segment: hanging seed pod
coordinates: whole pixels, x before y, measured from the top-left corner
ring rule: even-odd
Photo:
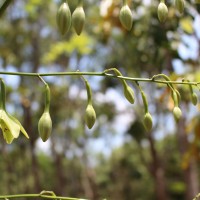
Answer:
[[[82,0],[79,3],[78,7],[75,9],[72,15],[72,24],[74,28],[76,33],[78,34],[76,35],[80,35],[83,29],[85,22],[85,14],[82,4]]]
[[[92,105],[90,104],[88,104],[86,109],[85,118],[86,125],[87,125],[90,130],[93,126],[96,120],[96,114],[94,109]]]
[[[41,117],[38,123],[38,128],[39,134],[41,138],[43,141],[43,142],[47,141],[47,140],[51,134],[52,130],[52,122],[49,111],[50,105],[50,90],[48,85],[46,83],[45,85],[45,107],[44,112]]]
[[[197,105],[198,99],[197,94],[194,92],[193,91],[191,99],[193,104],[193,105]]]
[[[175,0],[175,6],[181,15],[183,13],[184,9],[184,3],[185,5],[184,0]]]
[[[198,101],[198,99],[197,95],[193,90],[193,88],[191,84],[188,84],[191,96],[191,100],[193,105],[196,105]],[[188,83],[191,83],[189,82],[191,81],[187,80]]]
[[[38,124],[38,128],[39,134],[43,142],[47,141],[47,140],[49,137],[52,131],[52,122],[49,112],[44,112],[41,117]]]
[[[150,131],[152,129],[153,123],[152,117],[150,113],[148,111],[146,114],[145,112],[144,121],[144,125],[147,131]]]
[[[197,105],[198,98],[196,93],[194,92],[191,84],[189,84],[190,82],[191,81],[187,80],[189,88],[190,91],[192,104],[195,106]]]
[[[124,28],[128,30],[129,31],[130,31],[132,27],[133,21],[132,13],[129,7],[125,2],[120,11],[119,17],[120,21]]]
[[[150,131],[152,129],[153,123],[152,117],[148,110],[148,102],[146,96],[144,92],[138,83],[137,84],[141,93],[142,98],[145,112],[144,119],[144,125],[147,131]]]
[[[173,114],[176,121],[179,121],[180,117],[181,119],[182,113],[182,112],[180,108],[176,106],[175,106],[173,110]]]
[[[124,79],[120,79],[120,80],[122,83],[124,91],[124,95],[128,101],[132,104],[133,104],[135,100],[134,97],[134,91],[132,89],[127,83]],[[113,70],[117,76],[122,76],[121,72],[117,69],[116,68],[112,68],[110,69],[104,71],[104,72]]]
[[[127,100],[132,104],[134,104],[135,99],[134,98],[134,93],[131,87],[126,84],[124,84],[124,94]]]
[[[63,35],[66,34],[66,33],[69,29],[71,25],[71,12],[67,3],[63,3],[60,7],[57,13],[57,25],[61,34]]]
[[[86,109],[85,116],[85,120],[86,124],[90,130],[92,128],[96,120],[96,114],[94,109],[92,105],[92,91],[90,86],[87,80],[83,77],[82,77],[85,83],[87,92],[88,102]]]
[[[164,22],[166,20],[168,13],[168,9],[164,2],[160,2],[158,6],[157,12],[158,16],[160,22]]]

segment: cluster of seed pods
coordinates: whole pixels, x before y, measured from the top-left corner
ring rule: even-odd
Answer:
[[[57,17],[57,25],[61,34],[64,35],[68,32],[71,26],[72,25],[74,29],[78,36],[79,35],[80,35],[83,29],[85,22],[85,13],[83,7],[83,0],[79,0],[78,4],[72,15],[71,16],[71,12],[69,6],[67,2],[62,3],[59,9],[58,8]]]
[[[161,0],[158,6],[157,10],[158,18],[160,22],[165,22],[166,18],[167,20],[168,12],[168,8],[166,4],[165,5],[165,0]],[[174,5],[175,3],[175,8],[177,9],[180,14],[182,14],[184,12],[185,0],[175,0]]]
[[[67,2],[62,3],[58,10],[57,15],[57,24],[60,32],[63,36],[68,32],[71,26],[72,25],[77,35],[80,35],[83,29],[85,22],[85,13],[83,7],[83,0],[79,0],[76,8],[72,15],[69,7]],[[25,130],[17,119],[12,116],[6,111],[6,107],[5,98],[6,94],[5,85],[3,79],[0,79],[0,130],[2,128],[3,136],[7,143],[11,143],[14,139],[18,137],[21,131],[25,137],[30,138],[29,137]],[[51,134],[52,130],[52,122],[49,110],[50,106],[50,89],[47,83],[39,76],[45,85],[45,106],[44,111],[39,120],[38,125],[38,131],[41,138],[45,143]],[[93,106],[92,101],[92,91],[89,82],[82,76],[86,87],[88,100],[85,113],[85,123],[90,130],[94,125],[96,120],[96,113]],[[160,77],[164,78],[168,83],[167,84],[171,91],[171,97],[174,103],[173,114],[176,121],[180,119],[182,115],[182,112],[179,105],[181,97],[178,91],[171,82],[168,76],[163,74],[159,74],[152,77],[153,82],[155,78]],[[130,31],[132,29],[133,19],[131,10],[128,5],[127,0],[123,0],[123,4],[120,10],[119,19],[121,23],[124,28]],[[114,68],[104,70],[104,74],[111,71],[119,78],[122,84],[125,98],[132,104],[134,104],[135,99],[133,90],[127,83],[120,71]],[[147,131],[151,130],[153,126],[153,122],[152,117],[148,109],[148,102],[145,94],[138,82],[135,82],[138,87],[141,94],[142,99],[144,107],[144,120],[143,118],[144,125]],[[166,20],[168,13],[168,9],[165,3],[165,0],[161,0],[158,6],[157,12],[158,14],[158,18],[162,23]],[[189,80],[182,80],[187,82],[190,91],[191,97],[191,101],[193,105],[197,105],[198,99],[197,94],[193,91],[192,84],[194,83],[189,84]],[[185,0],[174,0],[176,8],[180,14],[184,12]],[[195,3],[200,3],[200,0],[196,0]]]
[[[61,4],[60,8],[58,9],[57,16],[57,23],[59,30],[62,35],[65,35],[68,31],[72,25],[77,35],[80,35],[83,29],[85,22],[85,13],[83,7],[83,0],[79,0],[77,6],[72,15],[69,7],[67,1]],[[128,4],[128,0],[122,0],[122,6],[119,13],[119,19],[122,25],[125,29],[129,31],[132,29],[133,21],[133,17],[132,12]],[[165,2],[165,0],[161,0],[159,4],[158,5],[157,12],[158,18],[160,22],[164,22],[167,18],[168,14],[168,8]],[[181,15],[184,11],[185,4],[185,0],[174,0],[174,5]],[[200,3],[200,0],[196,0],[195,3]]]

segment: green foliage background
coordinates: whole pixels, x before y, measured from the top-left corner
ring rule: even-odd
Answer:
[[[115,79],[87,77],[93,90],[94,105],[97,115],[97,123],[90,132],[85,126],[83,117],[86,105],[86,95],[84,86],[80,77],[49,77],[44,79],[50,84],[52,97],[51,104],[51,113],[53,124],[53,133],[47,144],[42,143],[38,135],[37,124],[44,107],[43,85],[36,78],[4,76],[7,87],[7,107],[22,122],[30,137],[29,142],[22,136],[11,145],[6,145],[1,134],[0,145],[0,194],[31,193],[38,193],[42,190],[51,190],[60,195],[86,198],[95,200],[106,198],[110,200],[149,200],[154,199],[165,200],[192,199],[199,191],[199,146],[200,128],[199,103],[195,109],[191,105],[188,87],[178,87],[182,97],[181,108],[183,112],[183,118],[178,124],[174,123],[171,112],[173,107],[173,103],[168,89],[160,85],[141,83],[149,101],[149,107],[154,119],[154,127],[152,132],[146,134],[142,122],[144,111],[139,93],[135,85],[131,84],[135,91],[137,99],[135,105],[130,105],[125,101],[120,100],[124,98],[120,82]],[[138,1],[128,1],[134,14],[134,21],[132,30],[128,32],[121,27],[117,14],[121,5],[119,0],[112,2],[104,16],[99,13],[103,2],[84,0],[84,7],[86,14],[86,24],[82,36],[76,36],[72,28],[66,36],[62,37],[58,32],[55,19],[56,13],[61,1],[17,0],[10,5],[0,20],[0,61],[1,71],[47,72],[60,71],[102,71],[108,68],[116,67],[125,75],[132,77],[151,77],[156,74],[165,73],[173,80],[178,80],[183,77],[198,81],[200,76],[199,65],[199,56],[195,58],[185,58],[181,56],[179,47],[183,43],[188,51],[189,45],[184,43],[183,36],[193,37],[199,49],[199,36],[194,27],[194,20],[199,18],[199,6],[188,0],[183,17],[178,14],[171,1],[167,2],[169,9],[169,15],[166,23],[162,24],[158,21],[156,12],[158,1],[153,1],[149,4]],[[106,98],[113,88],[120,97],[113,101]],[[174,66],[174,59],[179,61],[183,69],[181,73],[177,74]],[[120,128],[117,119],[123,116],[129,123],[125,127],[123,121]],[[76,6],[77,2],[73,0],[68,0],[72,13]],[[102,141],[104,145],[97,153],[95,145],[97,141]],[[120,145],[116,145],[113,139],[120,135]]]

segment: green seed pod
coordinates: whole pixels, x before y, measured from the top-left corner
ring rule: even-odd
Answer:
[[[197,94],[193,91],[193,88],[191,84],[189,84],[190,82],[191,81],[187,80],[189,88],[190,91],[192,104],[195,105],[197,104],[198,100]]]
[[[159,20],[161,21],[159,22],[164,22],[166,20],[168,13],[168,9],[164,2],[160,2],[158,6],[157,12]]]
[[[44,112],[41,117],[38,123],[38,128],[39,134],[41,138],[43,141],[43,142],[47,141],[47,140],[49,137],[52,131],[52,122],[49,112]]]
[[[128,5],[126,4],[124,5],[123,5],[120,11],[119,17],[120,21],[124,28],[130,31],[132,27],[133,20],[132,13]]]
[[[61,34],[64,35],[69,29],[71,25],[71,12],[67,3],[63,3],[60,7],[57,13],[57,25]]]
[[[175,106],[173,110],[173,114],[176,121],[179,121],[180,117],[181,119],[182,113],[182,112],[180,108],[176,106]]]
[[[194,91],[192,94],[192,98],[191,98],[193,105],[197,105],[198,99],[197,95]]]
[[[124,94],[127,100],[132,104],[133,104],[135,99],[134,98],[134,93],[131,87],[126,84],[124,86]]]
[[[92,128],[95,122],[96,118],[96,114],[94,109],[92,105],[92,91],[90,86],[87,80],[82,76],[83,79],[85,83],[87,92],[88,99],[88,103],[86,109],[85,116],[85,120],[86,124],[90,130]]]
[[[152,129],[153,123],[152,117],[150,113],[148,111],[146,114],[145,112],[144,121],[144,125],[147,131],[150,131]]]
[[[180,14],[182,14],[184,10],[184,3],[185,5],[184,0],[175,0],[175,5]]]
[[[72,24],[74,28],[76,33],[78,34],[76,35],[80,35],[83,29],[85,22],[85,13],[82,6],[78,6],[74,11],[72,15]]]
[[[94,109],[92,105],[90,104],[88,104],[86,109],[85,118],[86,125],[87,125],[90,130],[93,126],[95,122],[96,118],[96,114]]]

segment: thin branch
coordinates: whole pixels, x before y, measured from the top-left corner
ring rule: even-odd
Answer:
[[[191,85],[198,86],[199,83],[200,85],[200,81],[198,82],[191,81],[191,82],[176,81],[158,80],[157,80],[153,78],[138,78],[122,76],[119,76],[103,72],[82,72],[78,71],[72,72],[60,72],[42,73],[34,73],[16,72],[8,72],[0,71],[0,74],[8,75],[25,76],[31,76],[36,77],[41,76],[80,76],[84,75],[93,76],[102,76],[111,78],[115,78],[120,79],[127,80],[135,82],[151,82],[163,84],[167,85],[168,84],[176,84],[187,85]]]
[[[22,198],[33,198],[40,197],[46,199],[65,200],[87,200],[85,199],[75,198],[67,197],[55,196],[43,194],[18,194],[14,195],[8,195],[0,196],[0,199],[4,199],[3,200],[7,199]]]

